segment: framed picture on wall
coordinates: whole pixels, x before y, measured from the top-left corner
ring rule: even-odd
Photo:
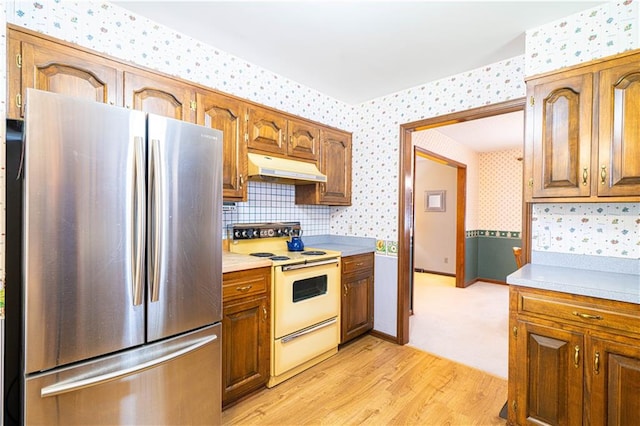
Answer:
[[[439,190],[437,191],[425,191],[425,211],[430,212],[446,212],[446,207],[445,203],[446,199],[446,190]]]

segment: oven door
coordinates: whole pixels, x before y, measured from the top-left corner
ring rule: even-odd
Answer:
[[[274,321],[274,338],[277,339],[338,316],[340,307],[340,259],[336,258],[312,263],[280,266],[276,267],[274,271],[273,315]]]

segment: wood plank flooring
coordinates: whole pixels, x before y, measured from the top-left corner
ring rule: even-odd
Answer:
[[[222,412],[222,423],[226,425],[479,425],[505,425],[505,421],[497,416],[507,397],[507,381],[483,372],[427,353],[407,346],[401,346],[367,335],[342,348],[337,355],[271,389],[265,389]]]

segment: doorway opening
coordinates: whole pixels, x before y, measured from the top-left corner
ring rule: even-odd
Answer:
[[[414,192],[413,169],[414,153],[412,137],[412,132],[430,129],[442,126],[524,110],[525,104],[525,97],[515,100],[495,104],[400,125],[399,190],[399,207],[398,270],[397,327],[397,343],[405,345],[409,340],[409,319],[411,308],[411,292],[413,280],[413,235],[414,213]],[[462,279],[461,287],[464,287],[464,220],[462,226],[462,247],[458,248],[456,258],[461,257],[461,272],[456,271],[456,282],[459,274]],[[527,239],[523,232],[522,239]],[[456,260],[456,268],[458,268],[458,260]]]

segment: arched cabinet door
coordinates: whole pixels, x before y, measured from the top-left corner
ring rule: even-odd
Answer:
[[[34,43],[12,37],[9,41],[9,48],[11,59],[9,66],[20,68],[20,82],[13,78],[9,78],[9,117],[23,117],[23,104],[25,100],[27,88],[33,88],[88,100],[116,105],[121,105],[121,72],[111,63],[95,55],[44,40],[38,40]]]
[[[598,196],[640,196],[640,66],[637,62],[600,71],[599,104],[599,121],[598,186]]]
[[[211,92],[197,94],[197,124],[222,131],[223,135],[223,199],[231,201],[246,201],[247,197],[246,173],[246,145],[244,141],[244,119],[246,108],[245,104],[238,100]]]
[[[534,129],[533,138],[532,177],[531,184],[534,197],[588,197],[591,192],[591,146],[593,82],[592,74],[588,73],[555,81],[538,84],[533,89],[534,95],[530,102],[533,103],[533,123]]]
[[[188,84],[154,74],[142,71],[124,72],[124,103],[126,107],[184,121],[195,123],[196,119],[196,105],[195,92]]]

